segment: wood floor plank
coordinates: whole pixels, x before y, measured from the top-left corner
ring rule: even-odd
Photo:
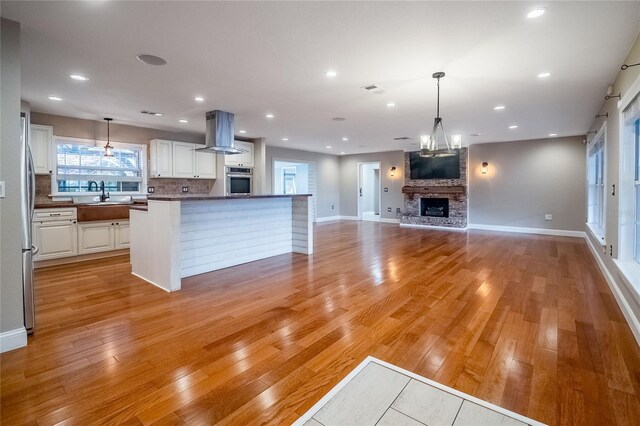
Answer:
[[[168,294],[131,275],[127,255],[35,271],[37,328],[27,347],[0,355],[0,419],[3,424],[131,424],[135,425],[226,424],[289,424],[305,412],[369,354],[548,424],[640,424],[640,349],[583,239],[477,231],[457,232],[407,229],[388,224],[343,221],[315,225],[315,255],[288,254],[185,279],[180,292]]]

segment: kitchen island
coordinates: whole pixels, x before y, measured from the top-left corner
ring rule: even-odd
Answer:
[[[130,214],[130,255],[133,274],[167,291],[180,291],[183,278],[291,252],[309,255],[313,254],[313,236],[311,199],[309,194],[297,195],[271,195],[226,197],[195,195],[173,196],[149,196],[147,209],[131,209]]]

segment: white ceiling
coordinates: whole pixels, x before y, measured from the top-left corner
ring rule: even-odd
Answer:
[[[554,132],[561,136],[585,133],[640,29],[640,2],[307,2],[137,2],[103,1],[52,2],[2,1],[2,16],[22,23],[22,94],[35,111],[92,119],[112,116],[116,122],[164,129],[204,132],[204,112],[218,108],[236,113],[236,130],[246,129],[249,137],[267,137],[267,144],[339,154],[415,148],[420,134],[428,132],[435,115],[435,83],[430,74],[442,70],[448,74],[441,84],[441,112],[447,133],[462,133],[464,144],[540,138]],[[135,59],[140,52],[158,55],[169,61],[165,67],[152,67]],[[530,9],[547,6],[547,13],[535,20],[524,17]],[[387,91],[383,95],[369,93],[360,87],[374,82]],[[91,80],[77,83],[67,75],[80,72]],[[165,112],[163,117],[145,116],[140,110]],[[391,140],[401,135],[413,138],[409,143]],[[324,75],[330,68],[339,74],[331,80]],[[545,80],[536,77],[544,70],[553,74]],[[61,102],[49,101],[49,94],[64,98]],[[205,96],[205,103],[194,102],[194,95]],[[507,105],[504,111],[492,110],[498,104]],[[346,117],[345,122],[332,122],[332,117]],[[267,111],[276,115],[271,121],[264,118]],[[397,104],[392,110],[385,105],[392,100]],[[180,117],[190,120],[188,124],[179,124]],[[508,130],[510,124],[518,124],[518,129]]]

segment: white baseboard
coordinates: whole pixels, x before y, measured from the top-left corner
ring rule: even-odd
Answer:
[[[335,216],[317,217],[315,220],[316,223],[320,223],[330,221],[340,220],[341,218],[341,216],[337,215]]]
[[[593,243],[591,239],[585,235],[585,239],[590,250],[597,264],[612,292],[638,344],[640,345],[640,320],[634,315],[633,310],[619,288],[611,273],[599,255],[597,248]]]
[[[469,228],[463,228],[444,226],[425,225],[417,224],[410,224],[400,223],[400,227],[411,228],[416,228],[429,229],[447,231],[465,231]]]
[[[504,226],[496,225],[473,224],[469,224],[468,228],[470,229],[485,230],[503,232],[537,234],[546,235],[563,236],[585,238],[587,234],[583,231],[560,230],[554,229],[535,228],[525,227]]]
[[[144,281],[166,292],[170,293],[171,291],[148,279],[134,272],[131,272],[131,274]]]
[[[380,218],[380,222],[385,223],[390,223],[397,224],[399,223],[398,219],[388,218]]]
[[[22,328],[0,333],[0,353],[6,352],[15,349],[27,346],[27,334],[26,330],[23,326]]]
[[[340,215],[340,220],[353,220],[357,221],[359,220],[358,216],[346,216],[342,215],[341,217]]]

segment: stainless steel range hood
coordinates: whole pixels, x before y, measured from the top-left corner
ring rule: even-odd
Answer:
[[[234,135],[234,114],[224,111],[214,110],[206,113],[206,126],[205,147],[197,149],[199,151],[206,151],[228,155],[233,154],[239,154],[246,151],[235,146]]]

